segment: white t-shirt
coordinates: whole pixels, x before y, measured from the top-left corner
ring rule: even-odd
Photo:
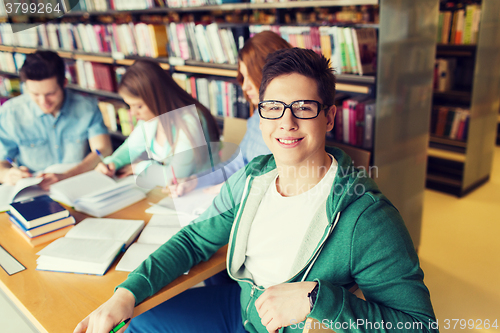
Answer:
[[[336,160],[330,155],[332,162],[328,171],[318,184],[301,194],[289,197],[283,197],[276,189],[276,178],[272,181],[263,198],[258,209],[249,234],[246,253],[245,266],[252,274],[255,283],[266,288],[286,281],[292,277],[291,268],[303,239],[315,213],[319,207],[327,198],[331,191],[338,165]]]

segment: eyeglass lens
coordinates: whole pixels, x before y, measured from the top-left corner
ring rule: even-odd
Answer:
[[[295,117],[305,119],[310,118],[314,118],[317,116],[319,105],[319,103],[315,101],[296,101],[291,104],[291,109]],[[276,101],[271,101],[267,102],[262,102],[260,105],[260,109],[263,117],[272,119],[275,118],[279,118],[283,115],[285,107],[284,103]]]

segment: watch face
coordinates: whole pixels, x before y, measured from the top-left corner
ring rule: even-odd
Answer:
[[[316,301],[317,297],[318,290],[319,288],[319,284],[316,284],[316,285],[310,293],[308,293],[309,301],[310,305],[310,309],[312,310]]]

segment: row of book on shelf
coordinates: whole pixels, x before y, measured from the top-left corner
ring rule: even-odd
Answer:
[[[208,108],[213,115],[219,117],[232,117],[247,118],[250,116],[249,111],[249,105],[244,96],[240,86],[231,82],[220,80],[194,77],[179,73],[174,73],[172,76],[177,83],[190,94]],[[106,126],[113,132],[120,132],[126,136],[130,135],[137,123],[137,121],[130,111],[127,105],[120,101],[116,100],[99,101],[99,106]]]
[[[464,6],[460,4],[459,5],[451,3],[453,6],[448,10],[440,11],[439,15],[438,24],[437,39],[438,43],[449,44],[476,44],[478,36],[479,28],[481,17],[481,6],[478,4],[468,4]]]
[[[107,24],[89,24],[53,23],[43,24],[21,33],[18,37],[11,33],[7,24],[0,24],[0,43],[4,45],[17,45],[27,47],[39,47],[57,50],[80,51],[92,53],[104,53],[157,57],[168,56],[188,60],[226,64],[236,64],[238,51],[243,45],[245,32],[242,27],[228,28],[220,28],[216,22],[206,25],[192,23],[176,23],[172,22],[167,25],[139,23]],[[265,30],[271,30],[280,35],[293,46],[312,49],[332,60],[337,73],[369,74],[376,71],[377,39],[377,32],[375,28],[357,28],[330,26],[291,26],[249,25],[250,36]]]
[[[332,60],[332,64],[337,74],[348,73],[363,75],[376,72],[377,46],[377,30],[374,28],[358,28],[331,26],[288,26],[266,25],[253,25],[249,27],[250,33],[250,37],[258,33],[266,30],[270,30],[278,34],[284,39],[288,41],[292,46],[311,49],[319,53]]]
[[[246,2],[248,1],[236,0],[81,0],[77,6],[72,10],[77,11],[90,11],[123,10],[136,10],[167,7],[172,8],[191,7],[195,7],[207,5],[220,5],[226,3],[233,3]]]
[[[0,24],[0,43],[6,45],[28,47],[38,47],[57,50],[78,51],[93,53],[117,53],[125,55],[134,55],[154,57],[166,56],[167,32],[164,25],[139,23],[107,24],[89,24],[53,23],[41,24],[35,27],[15,34],[11,32],[10,24]]]
[[[20,80],[19,78],[15,78],[0,76],[0,93],[1,101],[0,103],[2,104],[9,98],[20,94],[21,92],[21,85]]]
[[[327,139],[331,139],[351,145],[370,150],[373,146],[375,118],[375,101],[368,96],[362,95],[351,97],[343,93],[339,93],[336,98],[337,110],[335,117],[335,125],[332,131],[327,134]]]
[[[470,112],[468,109],[456,107],[439,106],[433,109],[431,115],[430,131],[431,135],[457,140],[464,141],[467,139],[468,125],[470,116]]]

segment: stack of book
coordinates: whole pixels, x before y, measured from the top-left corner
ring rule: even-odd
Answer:
[[[63,236],[74,226],[75,220],[66,209],[46,195],[42,195],[31,199],[11,203],[10,209],[7,213],[12,223],[12,227],[33,247],[41,244],[46,243]]]

